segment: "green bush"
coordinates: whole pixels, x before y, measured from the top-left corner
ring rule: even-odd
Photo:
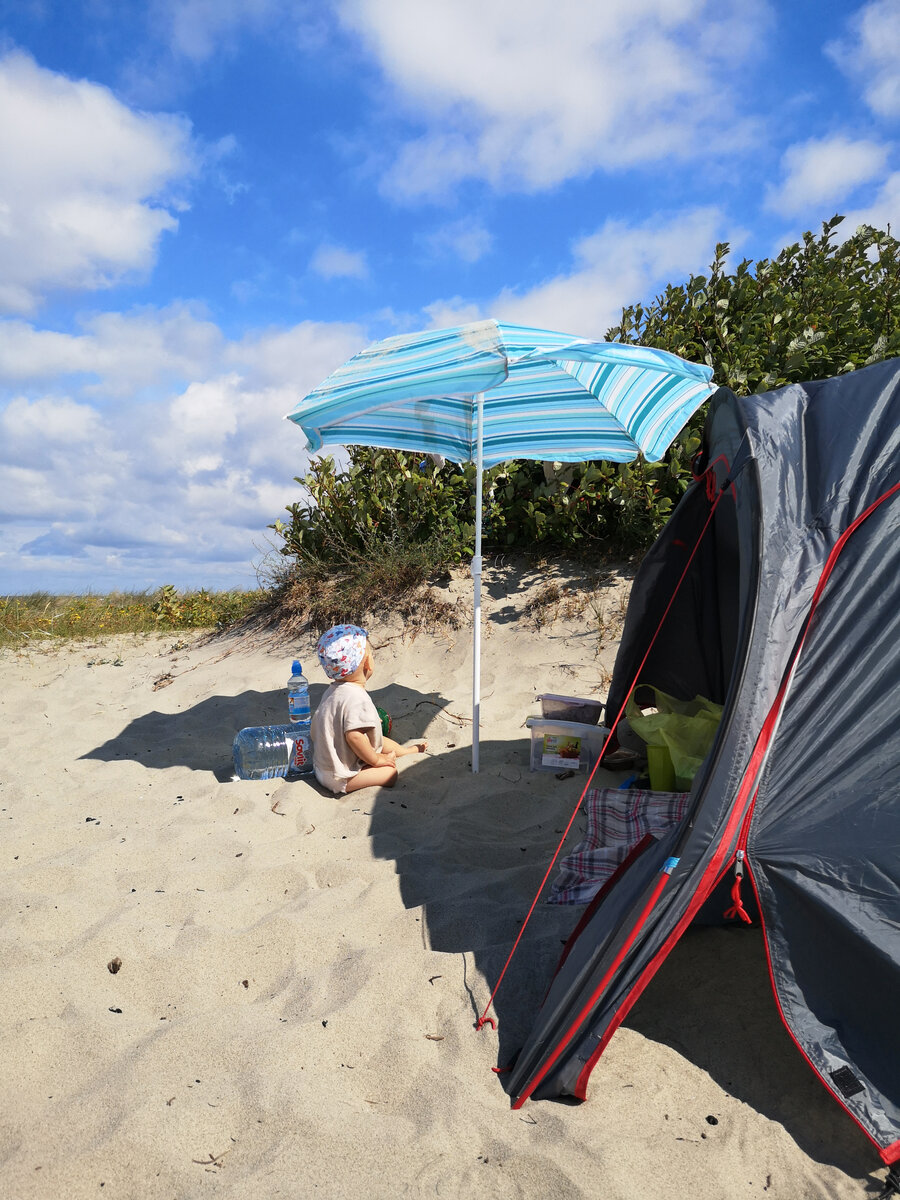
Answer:
[[[864,225],[840,245],[834,243],[834,232],[844,219],[838,215],[823,224],[821,236],[807,231],[801,242],[788,246],[773,260],[742,260],[733,274],[725,272],[730,246],[719,243],[709,276],[691,276],[686,284],[670,286],[647,308],[638,304],[624,310],[619,324],[607,332],[608,339],[657,347],[712,367],[715,381],[741,394],[766,391],[790,383],[831,377],[900,354],[900,243],[888,233]]]
[[[319,562],[343,564],[356,554],[397,554],[401,546],[419,546],[428,553],[421,559],[424,575],[471,557],[474,551],[475,466],[435,466],[429,458],[367,447],[349,447],[349,466],[340,470],[330,456],[314,460],[308,474],[300,480],[310,499],[289,506],[290,522],[277,521],[273,527],[282,540],[281,553],[309,568]],[[593,462],[566,465],[548,482],[541,463],[514,460],[485,471],[483,487],[483,543],[487,552],[535,546],[572,554],[589,543],[625,552],[649,542],[690,478],[667,460],[653,465],[641,459],[625,464]],[[695,450],[700,440],[694,435],[685,441],[686,452]]]
[[[900,353],[900,243],[889,234],[866,226],[838,245],[833,234],[843,218],[836,216],[771,260],[743,261],[728,274],[729,245],[719,244],[708,276],[691,276],[687,283],[669,286],[650,305],[625,308],[618,325],[606,333],[609,340],[653,346],[712,366],[714,381],[742,394],[839,374]],[[421,578],[473,554],[475,471],[474,465],[436,467],[430,458],[388,450],[349,446],[349,466],[340,470],[330,457],[314,460],[302,484],[308,498],[289,507],[290,520],[272,526],[282,540],[281,553],[308,573],[377,557],[415,562],[414,574]],[[691,480],[690,461],[699,445],[706,406],[702,407],[658,464],[640,459],[621,465],[600,461],[569,465],[546,478],[543,463],[510,461],[484,472],[484,547],[487,552],[530,547],[570,555],[588,547],[622,555],[640,552],[651,542]]]

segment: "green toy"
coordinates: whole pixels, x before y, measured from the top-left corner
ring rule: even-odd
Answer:
[[[392,727],[392,719],[388,713],[383,708],[377,707],[377,711],[381,719],[383,736],[387,736],[390,735]]]

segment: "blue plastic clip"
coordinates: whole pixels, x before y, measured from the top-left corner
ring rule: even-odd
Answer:
[[[663,865],[662,872],[671,875],[681,859],[678,857],[671,857],[666,859]]]

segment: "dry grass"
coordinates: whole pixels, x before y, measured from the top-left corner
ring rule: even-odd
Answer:
[[[541,584],[525,605],[524,612],[532,628],[538,631],[562,620],[573,620],[590,611],[596,622],[599,640],[598,650],[620,638],[628,601],[630,579],[614,570],[598,575],[574,579],[549,579]],[[544,563],[545,568],[552,569],[552,564]]]
[[[125,633],[163,632],[184,629],[223,629],[241,620],[258,609],[264,596],[263,592],[209,592],[204,590],[182,593],[167,585],[156,592],[67,595],[55,596],[45,592],[0,597],[0,647],[16,647],[69,639],[80,640]]]
[[[423,548],[408,547],[398,551],[390,550],[369,554],[349,553],[340,569],[323,561],[309,560],[294,568],[272,589],[265,613],[266,619],[279,635],[291,637],[309,628],[323,629],[340,622],[351,622],[363,625],[372,617],[397,617],[408,632],[460,628],[465,613],[433,587],[432,580],[441,570]]]
[[[617,642],[621,639],[630,592],[630,582],[622,581],[620,586],[611,592],[596,593],[588,598],[588,603],[595,617],[598,629],[599,641],[599,649],[613,642]]]
[[[530,599],[525,608],[526,614],[534,629],[538,630],[561,619],[573,619],[582,615],[591,601],[592,595],[590,591],[585,591],[576,585],[559,583],[551,580],[541,586],[537,593]]]

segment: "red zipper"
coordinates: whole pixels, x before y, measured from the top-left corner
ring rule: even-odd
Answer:
[[[741,820],[734,857],[725,865],[720,855],[715,852],[683,914],[661,946],[649,960],[609,1021],[600,1041],[579,1074],[574,1089],[576,1098],[586,1099],[588,1078],[611,1038],[696,913],[728,870],[739,862],[750,874],[751,885],[757,890],[745,856],[750,822],[758,793],[760,780],[786,697],[822,593],[839,556],[850,536],[884,501],[900,491],[898,482],[885,492],[851,523],[832,548],[813,595],[805,624],[774,702],[758,736],[737,792],[730,816],[719,839],[720,849],[727,843],[734,827],[734,816],[747,804]],[[562,1036],[555,1049],[512,1105],[514,1109],[520,1108],[541,1083],[571,1041],[634,943],[664,887],[669,876],[663,874],[614,961],[586,1004]],[[890,1163],[900,1158],[900,1142],[882,1149],[868,1131],[860,1126],[879,1151],[883,1160]],[[804,1058],[813,1066],[787,1025],[775,992],[781,1019]],[[818,1071],[813,1067],[825,1087],[834,1095]],[[854,1115],[838,1100],[855,1121]]]
[[[759,912],[771,985],[780,1019],[797,1049],[829,1093],[876,1147],[882,1160],[889,1166],[900,1159],[900,1141],[896,1141],[886,1147],[882,1147],[832,1087],[812,1061],[791,1028],[785,1016],[777,988],[763,910],[752,869],[746,856],[750,822],[752,818],[759,786],[752,800],[741,828],[734,862],[736,878],[732,893],[735,906],[726,913],[750,921],[740,901],[740,882],[745,870],[749,877]],[[816,609],[829,577],[840,554],[852,533],[887,499],[898,493],[900,484],[895,484],[872,504],[846,529],[832,549],[814,593],[806,623],[800,641],[776,702],[776,709],[781,711]]]
[[[746,845],[750,820],[755,803],[761,774],[794,671],[810,628],[811,621],[829,577],[849,537],[884,501],[900,492],[900,482],[887,490],[853,521],[838,539],[829,555],[812,598],[805,626],[775,700],[758,736],[740,784],[733,808],[740,811],[741,803],[755,783],[756,788],[740,826],[738,845],[745,852],[743,862],[746,867]],[[728,869],[715,855],[698,883],[693,897],[683,915],[662,945],[649,961],[609,1022],[601,1039],[580,1073],[573,1092],[578,1099],[586,1099],[588,1079],[609,1041],[699,909]],[[900,1158],[900,1141],[880,1152],[885,1161],[892,1162]],[[720,846],[728,840],[732,825],[728,821],[719,842]],[[523,1092],[522,1101],[529,1096],[537,1084],[533,1083]],[[574,1033],[574,1027],[565,1036],[568,1041]],[[728,864],[733,866],[737,859],[737,852]],[[751,873],[751,884],[756,887]]]
[[[739,834],[734,858],[729,867],[734,870],[735,877],[730,893],[732,904],[722,914],[725,919],[731,919],[740,920],[746,924],[752,924],[752,919],[743,906],[741,894],[741,887],[745,869],[749,872],[749,864],[746,860],[746,856],[750,822],[753,814],[758,793],[758,786],[748,809]]]
[[[888,1165],[900,1160],[900,1141],[896,1141],[886,1147],[881,1146],[853,1112],[847,1106],[841,1097],[829,1084],[822,1073],[811,1060],[791,1028],[785,1016],[776,985],[772,959],[760,897],[750,864],[746,861],[745,866],[755,895],[759,911],[769,975],[777,1010],[782,1023],[796,1048],[830,1095],[859,1127],[868,1139],[877,1149],[882,1160]]]
[[[566,1033],[523,1092],[512,1104],[513,1110],[521,1108],[550,1071],[564,1051],[572,1037],[590,1013],[599,997],[627,955],[640,933],[678,862],[678,858],[669,858],[666,862],[649,897],[635,923],[610,966]]]
[[[805,631],[773,704],[758,735],[740,783],[730,815],[720,838],[718,848],[700,879],[684,913],[656,953],[649,961],[609,1022],[602,1038],[579,1074],[574,1090],[576,1098],[586,1099],[588,1079],[609,1041],[673,947],[715,887],[737,860],[737,851],[726,864],[724,849],[737,827],[739,846],[742,839],[746,843],[749,821],[758,793],[759,781],[776,728],[791,676],[805,637]],[[519,1103],[528,1098],[540,1080],[536,1079],[526,1088]],[[565,1043],[571,1038],[576,1029],[575,1025],[565,1034]],[[594,998],[599,998],[599,989]]]

